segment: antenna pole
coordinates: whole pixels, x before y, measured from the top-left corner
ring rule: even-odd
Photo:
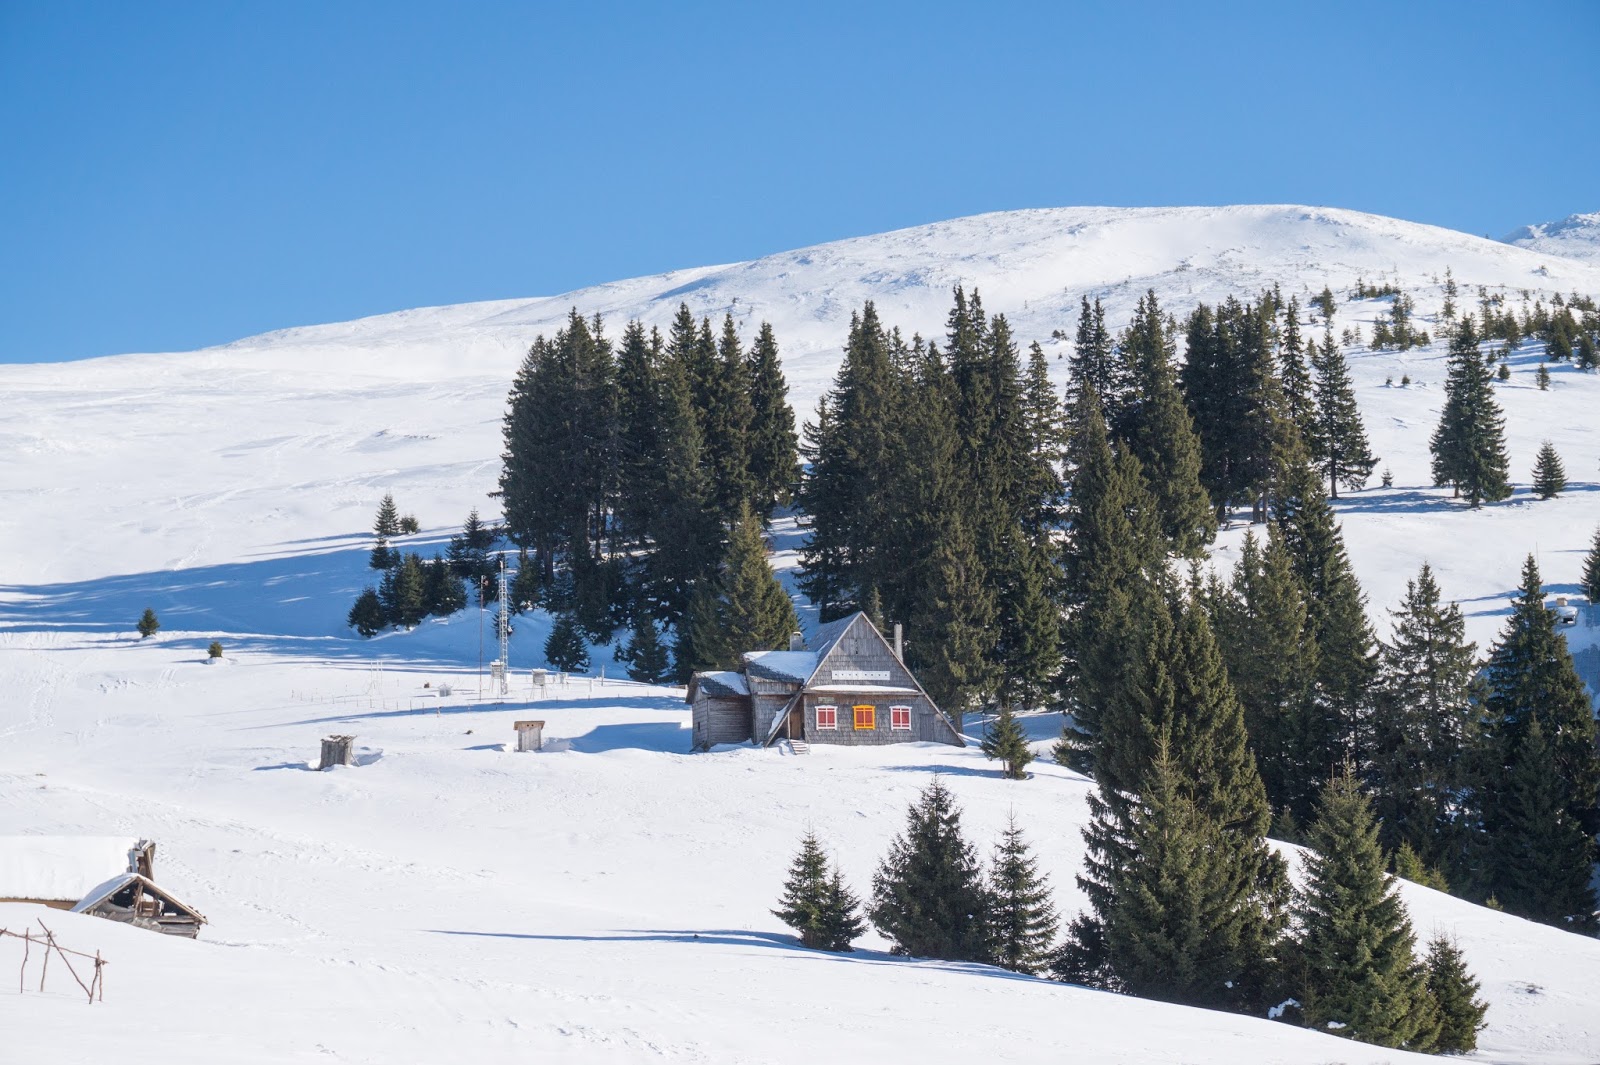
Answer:
[[[510,624],[508,611],[509,603],[505,554],[501,552],[499,558],[498,585],[499,607],[497,622],[500,666],[499,695],[504,696],[509,695],[509,646]]]

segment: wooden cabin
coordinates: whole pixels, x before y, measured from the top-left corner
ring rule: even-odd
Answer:
[[[866,745],[922,741],[965,746],[959,730],[923,690],[892,645],[862,612],[820,626],[808,645],[796,638],[788,650],[746,652],[739,670],[701,672],[692,676],[686,697],[692,708],[692,746],[699,751],[720,744],[752,742],[765,747],[780,739],[808,744]]]
[[[155,843],[130,837],[18,836],[0,838],[0,902],[31,902],[57,909],[90,914],[152,930],[195,938],[207,918],[154,883]]]

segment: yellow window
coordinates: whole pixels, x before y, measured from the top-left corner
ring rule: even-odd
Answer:
[[[876,707],[872,705],[855,705],[853,709],[855,730],[873,730],[875,726],[875,713]]]

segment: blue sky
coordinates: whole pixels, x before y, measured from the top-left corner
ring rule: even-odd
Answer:
[[[1295,202],[1356,208],[1491,235],[1600,205],[1600,3],[1088,4],[1045,3],[587,4],[404,3],[102,4],[0,0],[0,361],[36,361],[204,346],[271,329],[433,304],[556,293],[596,282],[760,254],[983,211],[1036,206]]]

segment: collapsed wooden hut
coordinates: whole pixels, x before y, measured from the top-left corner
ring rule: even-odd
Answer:
[[[205,917],[154,882],[155,843],[128,837],[60,836],[0,836],[0,902],[31,902],[62,910],[89,914],[169,934],[196,937]]]

